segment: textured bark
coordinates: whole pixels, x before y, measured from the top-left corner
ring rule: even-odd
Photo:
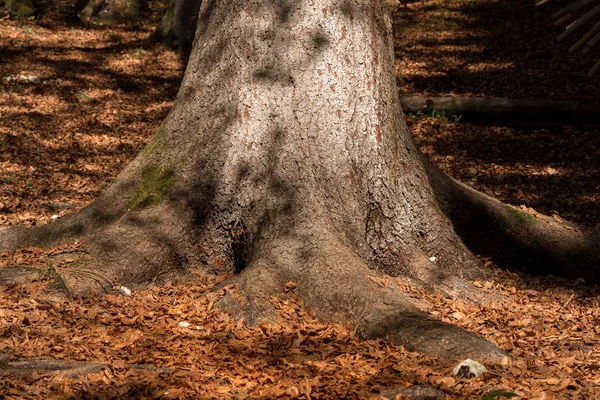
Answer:
[[[131,21],[138,17],[142,6],[144,5],[144,0],[90,0],[80,13],[79,15],[82,21],[86,24],[97,24],[110,25],[123,22]]]
[[[301,1],[213,0],[202,3],[194,46],[175,106],[149,145],[92,205],[71,217],[34,229],[15,228],[0,233],[0,249],[31,245],[46,246],[77,239],[85,239],[90,254],[73,255],[57,253],[48,258],[72,296],[106,290],[106,283],[115,280],[130,287],[185,275],[196,268],[230,273],[239,290],[223,297],[218,305],[254,323],[273,314],[267,296],[281,292],[288,281],[296,282],[296,293],[321,319],[353,325],[363,338],[383,337],[412,349],[450,359],[501,359],[506,353],[482,339],[443,322],[431,320],[396,286],[399,280],[471,301],[485,300],[466,280],[484,275],[484,268],[467,249],[436,202],[432,181],[440,188],[408,134],[399,105],[395,82],[391,25],[385,2],[366,0],[307,0]],[[62,257],[70,257],[68,268],[61,264]]]

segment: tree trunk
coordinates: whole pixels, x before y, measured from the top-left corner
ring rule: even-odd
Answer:
[[[506,353],[477,336],[440,321],[431,320],[397,287],[400,281],[472,301],[484,301],[483,295],[466,282],[486,273],[482,266],[461,241],[433,195],[450,196],[461,192],[443,188],[453,182],[427,165],[411,139],[401,113],[395,82],[391,25],[385,2],[368,0],[307,0],[303,1],[215,0],[202,2],[195,43],[176,103],[151,143],[92,205],[71,217],[34,229],[16,228],[0,233],[0,248],[15,248],[27,245],[48,246],[85,238],[88,252],[67,265],[86,274],[60,269],[61,278],[74,296],[105,289],[104,281],[116,280],[128,287],[185,275],[196,268],[230,273],[238,292],[229,290],[218,304],[252,323],[272,315],[268,296],[282,292],[287,282],[294,281],[298,297],[322,319],[352,325],[363,338],[382,337],[413,349],[449,359],[470,358],[500,360]],[[59,263],[64,254],[55,254],[48,263]]]
[[[92,25],[96,24],[105,25],[110,25],[135,20],[139,15],[141,8],[144,4],[144,0],[90,0],[79,15],[82,21],[86,24]]]
[[[202,0],[171,0],[163,17],[153,36],[161,41],[169,47],[181,52],[184,59],[187,61],[191,52],[193,42],[200,8]]]

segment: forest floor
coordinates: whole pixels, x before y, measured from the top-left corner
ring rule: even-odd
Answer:
[[[483,376],[469,380],[452,376],[452,365],[379,341],[359,341],[349,328],[317,322],[295,298],[293,290],[271,299],[285,324],[247,328],[212,307],[218,296],[210,292],[225,277],[198,275],[198,279],[135,291],[129,296],[112,296],[68,302],[47,302],[38,296],[51,279],[46,274],[18,285],[0,286],[0,399],[104,398],[377,398],[377,393],[421,383],[440,387],[451,399],[471,399],[501,388],[528,399],[600,399],[600,288],[580,282],[548,277],[539,278],[509,271],[484,259],[490,270],[487,280],[472,282],[476,286],[505,297],[507,302],[479,307],[405,287],[407,294],[425,299],[430,315],[478,333],[508,351],[514,359],[489,367]],[[145,24],[86,30],[74,20],[69,5],[53,1],[37,19],[14,20],[0,16],[0,225],[43,224],[86,206],[144,146],[169,112],[183,72],[177,54],[147,41],[161,12],[159,2],[149,2],[154,9]],[[399,10],[396,23],[398,83],[402,94],[599,101],[600,81],[585,77],[594,60],[567,55],[568,45],[557,45],[549,17],[553,9],[539,9],[519,0],[428,0],[408,4]],[[456,116],[423,115],[406,117],[421,149],[451,175],[510,204],[529,208],[593,228],[600,228],[600,132],[571,126],[551,130],[472,125],[459,122]],[[30,360],[58,360],[97,363],[107,367],[81,377],[69,377],[70,370],[52,373],[37,372],[3,376],[7,363]],[[61,249],[32,249],[0,253],[0,269],[12,265],[36,265],[48,252],[75,251],[84,244],[76,243]]]

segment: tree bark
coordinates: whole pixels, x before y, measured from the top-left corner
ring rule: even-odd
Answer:
[[[88,249],[65,267],[60,252],[49,257],[72,296],[106,290],[105,283],[114,280],[131,287],[174,277],[184,277],[195,268],[229,273],[238,292],[229,291],[218,304],[252,323],[273,316],[268,297],[281,292],[288,281],[296,282],[296,295],[321,318],[354,326],[362,338],[382,337],[415,350],[449,359],[469,358],[499,360],[507,353],[479,337],[440,321],[431,320],[398,287],[400,281],[471,301],[485,301],[485,296],[467,282],[485,274],[484,268],[462,242],[433,194],[450,179],[434,176],[411,139],[402,116],[394,76],[393,42],[387,3],[369,0],[307,0],[303,1],[213,0],[202,3],[195,43],[176,103],[151,143],[92,205],[68,218],[35,229],[15,228],[0,233],[0,248],[17,248],[27,245],[48,246],[84,238]]]

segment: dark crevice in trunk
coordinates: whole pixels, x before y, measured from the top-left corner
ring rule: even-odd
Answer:
[[[246,228],[243,223],[238,223],[235,224],[230,233],[231,235],[231,249],[233,257],[234,265],[234,272],[237,274],[241,273],[248,265],[248,246]]]

